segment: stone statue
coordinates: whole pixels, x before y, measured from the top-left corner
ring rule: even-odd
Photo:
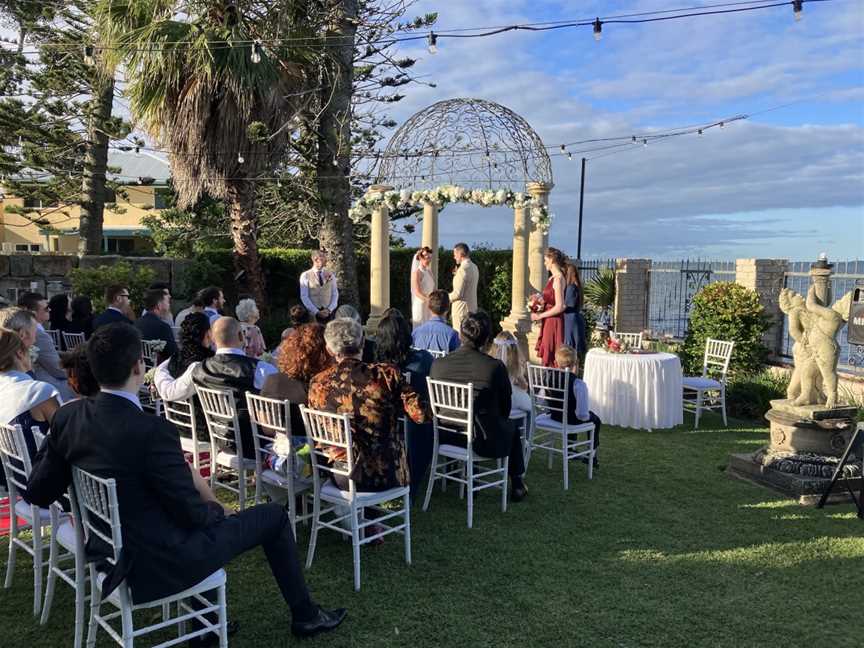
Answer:
[[[806,300],[799,294],[787,289],[782,290],[779,301],[781,310],[789,316],[789,331],[794,340],[793,355],[795,366],[786,396],[796,406],[824,404],[829,410],[837,405],[837,368],[839,352],[836,336],[847,320],[852,296],[852,290],[830,308],[821,304],[816,294],[816,285],[811,285]]]

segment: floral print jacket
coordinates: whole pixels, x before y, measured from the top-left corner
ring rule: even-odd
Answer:
[[[365,363],[356,359],[346,359],[316,375],[309,384],[308,407],[324,411],[349,414],[352,419],[352,442],[355,467],[352,475],[358,491],[381,491],[409,484],[409,475],[403,429],[398,424],[398,419],[403,413],[418,424],[429,421],[428,407],[414,390],[406,384],[398,368],[389,364]]]

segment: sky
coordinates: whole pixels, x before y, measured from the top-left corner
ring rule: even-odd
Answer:
[[[864,0],[835,0],[805,3],[801,22],[793,19],[792,5],[758,11],[637,25],[607,24],[601,42],[594,42],[590,26],[542,33],[513,32],[482,39],[439,39],[437,55],[428,54],[423,41],[400,50],[419,59],[412,71],[438,87],[408,86],[405,99],[390,111],[400,125],[417,110],[453,97],[476,97],[500,103],[524,117],[548,146],[592,138],[637,134],[717,121],[742,113],[752,117],[705,132],[633,149],[587,161],[582,258],[631,256],[659,259],[772,257],[806,261],[824,251],[833,259],[864,258]],[[585,1],[519,0],[421,0],[412,7],[413,13],[439,12],[436,30],[575,19],[710,4],[708,0]],[[512,240],[512,210],[449,205],[441,215],[440,235],[443,246],[460,241],[508,248]],[[549,243],[576,255],[580,170],[579,157],[552,156],[554,185],[549,201],[554,218]],[[419,243],[419,231],[406,241]]]

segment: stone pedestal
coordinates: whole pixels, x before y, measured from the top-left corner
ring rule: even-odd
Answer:
[[[514,210],[514,224],[511,291],[511,310],[509,314],[500,324],[502,329],[511,332],[517,340],[524,354],[523,357],[528,357],[528,345],[526,335],[531,329],[530,317],[527,309],[528,283],[528,263],[529,221],[526,209],[518,208]]]
[[[736,259],[736,283],[754,291],[759,295],[759,299],[772,324],[768,331],[763,334],[763,344],[774,354],[779,354],[783,348],[783,326],[784,316],[780,309],[779,302],[779,295],[785,281],[785,275],[788,270],[789,264],[786,259]]]
[[[615,284],[614,320],[613,325],[615,331],[622,332],[638,333],[648,328],[650,288],[650,279],[651,259],[638,259],[624,258],[616,259]]]
[[[854,407],[838,407],[829,409],[819,405],[795,406],[785,399],[771,401],[772,409],[765,415],[770,424],[770,444],[754,453],[734,454],[730,457],[728,473],[769,487],[796,498],[803,504],[815,504],[828,486],[841,457],[854,433],[856,411]],[[845,485],[855,490],[861,489],[861,457],[859,449],[858,454],[847,466],[844,476],[832,494],[833,501],[845,501],[848,497]]]

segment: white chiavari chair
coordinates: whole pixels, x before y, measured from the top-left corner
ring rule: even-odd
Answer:
[[[729,366],[735,342],[707,338],[703,360],[703,367],[701,376],[685,376],[682,381],[683,393],[683,411],[695,414],[694,428],[698,428],[701,412],[705,410],[718,410],[722,411],[723,425],[727,426],[727,420],[725,404],[725,388]]]
[[[62,335],[64,344],[67,351],[71,351],[85,343],[85,333],[73,333],[63,332]]]
[[[629,349],[641,349],[642,345],[642,333],[629,333],[613,331],[610,336],[624,345]]]
[[[177,427],[180,437],[181,449],[191,455],[193,467],[200,472],[211,469],[211,445],[209,441],[199,439],[199,426],[201,422],[195,409],[194,397],[173,401],[162,401],[165,418]]]

